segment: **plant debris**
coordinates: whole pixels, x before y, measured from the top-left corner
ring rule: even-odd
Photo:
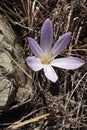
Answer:
[[[0,0],[0,13],[9,23],[12,27],[17,37],[22,42],[14,42],[14,47],[19,48],[23,60],[22,61],[18,54],[15,57],[15,53],[10,53],[11,56],[10,59],[15,68],[20,68],[14,72],[15,75],[13,76],[13,72],[10,76],[14,79],[14,76],[16,81],[15,88],[16,88],[14,101],[4,108],[0,110],[0,130],[4,130],[7,129],[12,130],[12,126],[17,123],[18,124],[16,130],[68,130],[73,129],[86,130],[87,128],[87,70],[87,63],[79,69],[75,70],[62,70],[55,68],[57,74],[58,74],[59,78],[57,82],[53,83],[46,79],[42,71],[36,73],[30,70],[27,66],[25,62],[26,57],[33,54],[28,47],[27,38],[28,36],[33,38],[39,42],[40,36],[40,32],[42,25],[47,18],[50,18],[53,24],[54,38],[53,45],[57,39],[63,34],[69,31],[72,32],[72,37],[70,42],[67,48],[57,57],[70,56],[76,56],[83,59],[86,63],[87,59],[87,1],[85,0],[40,0],[19,0],[21,1],[15,0]],[[0,33],[2,36],[3,32],[1,26],[0,27]],[[19,79],[22,78],[24,82],[19,83]],[[0,53],[4,51],[0,48]],[[21,67],[21,63],[23,63],[24,67]],[[19,73],[16,75],[17,71]],[[24,75],[25,79],[22,77]],[[5,51],[7,51],[5,47]],[[8,35],[3,34],[6,36]],[[9,43],[9,41],[6,42]],[[1,47],[1,41],[0,44]],[[1,70],[1,65],[0,68]]]

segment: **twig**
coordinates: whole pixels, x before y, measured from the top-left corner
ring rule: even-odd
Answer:
[[[15,122],[15,124],[11,125],[9,128],[14,129],[16,129],[22,126],[26,125],[30,123],[39,121],[40,120],[45,118],[45,119],[51,114],[48,113],[46,114],[44,114],[34,118],[32,118],[23,122],[18,123],[20,122]],[[8,128],[7,128],[7,129],[8,129]]]
[[[73,95],[75,91],[78,87],[81,82],[87,74],[87,71],[78,82],[76,86],[72,92],[71,94],[65,107],[65,111],[67,107],[71,99],[71,98]]]
[[[82,26],[80,26],[76,37],[75,44],[76,46],[78,41],[82,28],[83,22],[82,20],[81,25]]]

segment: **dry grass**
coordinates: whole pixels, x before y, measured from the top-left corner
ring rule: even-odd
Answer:
[[[81,130],[86,130],[87,128],[87,80],[86,82],[87,76],[87,62],[84,66],[74,71],[69,71],[56,69],[56,73],[57,72],[59,76],[59,80],[55,84],[50,82],[44,77],[43,72],[33,73],[32,72],[33,84],[33,97],[22,103],[18,103],[15,107],[9,108],[8,113],[9,118],[15,118],[8,124],[9,121],[5,121],[4,124],[0,124],[4,128],[11,125],[12,127],[12,123],[17,121],[21,122],[21,121],[25,122],[27,120],[31,120],[31,118],[35,118],[45,114],[49,112],[49,116],[45,118],[44,117],[37,121],[28,123],[25,125],[20,125],[23,127],[19,127],[18,126],[19,130],[68,130],[72,128],[72,130],[76,129]],[[24,54],[25,59],[31,52],[27,49],[27,42],[26,40],[27,36],[31,36],[39,42],[40,33],[41,27],[45,19],[49,17],[53,24],[54,28],[54,43],[58,38],[59,36],[68,31],[72,31],[72,37],[69,45],[66,50],[63,51],[61,55],[62,56],[72,55],[77,56],[85,60],[86,62],[87,58],[87,4],[86,0],[46,0],[19,0],[21,1],[13,0],[1,0],[0,3],[0,10],[7,18],[12,25],[15,31],[20,37],[23,42]],[[18,120],[14,117],[14,113],[17,114],[21,112],[22,110],[23,114],[19,114]],[[9,116],[9,114],[13,113],[13,117]],[[20,32],[17,31],[17,28],[19,28]]]

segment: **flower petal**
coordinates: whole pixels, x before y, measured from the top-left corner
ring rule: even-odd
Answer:
[[[36,41],[32,38],[28,37],[28,40],[29,46],[31,50],[34,54],[35,56],[40,57],[43,53],[42,49],[40,47]]]
[[[56,67],[57,67],[70,70],[76,69],[82,66],[85,62],[81,59],[77,57],[69,57],[67,58],[61,58],[53,60],[51,64],[52,65]]]
[[[48,19],[46,19],[42,27],[41,32],[41,37],[40,42],[41,48],[44,49],[42,50],[46,52],[50,51],[51,47],[52,47],[53,35],[53,29],[51,21]]]
[[[68,44],[70,40],[71,34],[71,32],[67,32],[69,33],[66,33],[60,37],[54,45],[52,49],[53,58],[54,57],[56,57]]]
[[[55,70],[49,65],[45,65],[44,68],[44,72],[46,77],[53,82],[56,82],[58,78],[56,72],[55,74]]]
[[[36,58],[33,56],[32,57],[28,57],[26,60],[27,64],[32,70],[37,71],[41,70],[43,67],[42,62],[41,64],[40,59]]]

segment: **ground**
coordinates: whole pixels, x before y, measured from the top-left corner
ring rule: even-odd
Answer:
[[[74,129],[83,130],[87,130],[87,80],[86,82],[87,76],[87,31],[87,1],[85,0],[25,0],[19,0],[21,1],[13,0],[1,0],[0,3],[0,40],[3,35],[4,39],[0,41],[0,54],[3,54],[9,58],[9,64],[12,66],[6,66],[4,66],[8,64],[4,59],[2,64],[0,63],[0,74],[3,78],[6,83],[3,93],[0,98],[0,103],[4,98],[5,95],[7,97],[4,102],[2,107],[0,107],[0,130],[10,129],[23,130],[76,130]],[[33,72],[27,65],[25,61],[26,61],[27,56],[32,55],[32,53],[28,46],[27,39],[28,36],[32,37],[39,43],[40,38],[40,34],[42,25],[46,18],[49,18],[53,24],[54,38],[53,45],[60,36],[66,32],[71,31],[72,35],[70,42],[68,46],[58,57],[72,56],[76,56],[83,59],[85,63],[83,66],[76,70],[66,70],[54,68],[60,78],[58,80],[55,84],[46,79],[42,71],[37,72]],[[9,91],[7,86],[8,82],[10,84]],[[7,67],[10,68],[8,72]],[[1,88],[0,93],[3,92]],[[0,80],[2,81],[2,77]],[[7,92],[10,91],[10,93]]]

